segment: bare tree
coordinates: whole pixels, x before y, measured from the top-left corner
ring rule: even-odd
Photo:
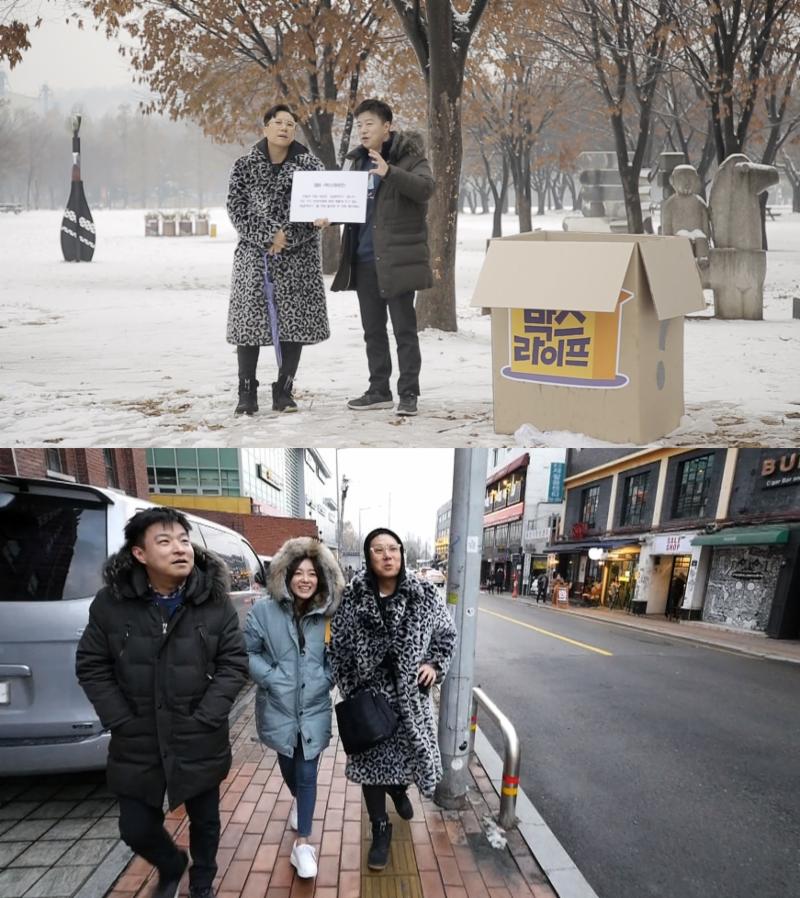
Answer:
[[[456,331],[455,278],[456,236],[462,151],[461,106],[465,66],[470,44],[489,0],[471,0],[465,12],[457,11],[452,0],[391,0],[415,53],[427,90],[430,157],[437,185],[430,207],[430,243],[435,285],[419,295],[418,320],[420,328],[433,327],[448,331]]]
[[[652,133],[656,91],[666,66],[666,57],[674,24],[675,0],[558,0],[550,6],[549,23],[551,27],[542,35],[560,50],[562,63],[571,66],[576,75],[589,79],[601,96],[605,106],[614,142],[627,213],[628,229],[631,233],[642,233],[644,222],[639,192],[639,181]]]

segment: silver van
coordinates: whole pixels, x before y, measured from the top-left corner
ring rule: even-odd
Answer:
[[[5,775],[52,773],[105,768],[108,739],[74,674],[77,644],[87,621],[90,603],[102,584],[102,567],[107,557],[122,547],[124,525],[133,514],[154,504],[116,491],[74,483],[0,475],[0,771]],[[231,572],[231,596],[242,623],[254,601],[264,594],[265,572],[255,550],[240,534],[220,524],[189,514],[192,541],[213,551],[225,560]]]

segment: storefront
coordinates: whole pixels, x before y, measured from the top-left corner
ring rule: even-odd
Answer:
[[[558,559],[552,573],[561,575],[570,587],[570,601],[579,604],[604,605],[613,608],[630,608],[638,577],[640,548],[638,535],[616,539],[593,539],[572,543],[557,543],[546,549]]]
[[[688,619],[699,619],[702,613],[704,591],[711,551],[692,544],[693,539],[699,535],[697,530],[665,534],[659,534],[648,537],[642,547],[639,568],[639,575],[634,602],[648,614],[672,614]]]
[[[800,549],[800,524],[772,524],[747,527],[729,527],[714,533],[699,535],[693,541],[693,546],[707,546],[712,550],[702,620],[744,630],[762,632],[776,638],[800,639],[800,569],[797,562]]]

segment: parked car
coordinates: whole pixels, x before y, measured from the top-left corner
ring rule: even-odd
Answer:
[[[107,557],[122,547],[124,525],[133,514],[154,504],[113,490],[67,482],[0,476],[0,770],[5,774],[37,774],[105,768],[109,736],[103,729],[74,675],[77,644],[87,622],[90,603],[102,584],[102,567]],[[223,557],[231,572],[231,597],[242,622],[254,601],[264,593],[264,567],[250,544],[240,534],[220,524],[187,513],[191,526],[191,540]]]
[[[446,582],[446,578],[442,571],[435,568],[425,568],[420,571],[420,576],[438,586],[444,586]]]

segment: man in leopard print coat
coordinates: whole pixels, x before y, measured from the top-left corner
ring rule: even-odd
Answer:
[[[258,412],[256,370],[261,345],[274,345],[277,332],[280,355],[280,369],[273,387],[273,410],[294,411],[298,408],[292,397],[292,383],[298,367],[302,346],[327,340],[330,335],[322,270],[319,227],[324,223],[293,223],[289,221],[292,180],[295,171],[320,171],[325,167],[305,146],[294,139],[296,117],[287,105],[278,104],[268,109],[264,117],[264,137],[235,163],[230,178],[227,212],[239,238],[234,257],[226,341],[236,345],[239,365],[239,403],[235,413],[249,415]],[[265,277],[267,273],[274,289],[272,321],[268,306]]]
[[[396,533],[382,527],[368,534],[364,546],[367,567],[356,575],[346,588],[339,611],[333,619],[330,649],[334,677],[342,695],[347,697],[365,686],[381,692],[397,712],[400,724],[389,739],[370,750],[347,758],[346,775],[351,781],[361,783],[373,828],[373,843],[368,860],[371,869],[382,869],[387,864],[391,830],[386,813],[385,797],[388,792],[401,816],[408,820],[414,812],[405,790],[413,781],[423,795],[430,797],[443,773],[429,687],[445,677],[456,646],[457,632],[442,595],[434,585],[405,570],[403,545]]]

